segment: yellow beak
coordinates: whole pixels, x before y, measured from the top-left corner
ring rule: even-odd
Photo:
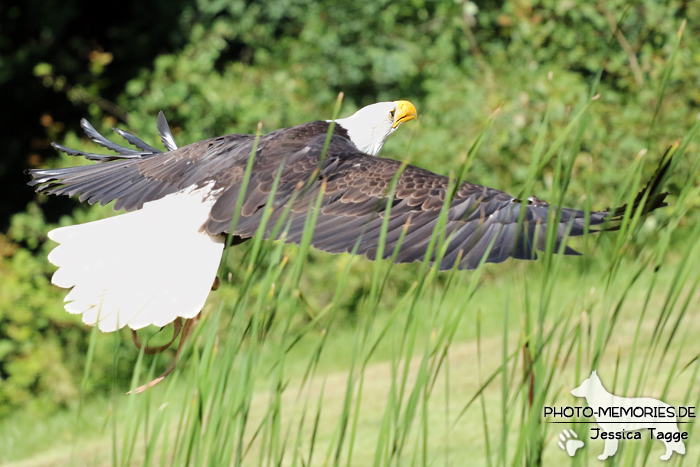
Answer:
[[[399,101],[394,101],[397,108],[394,122],[391,128],[396,128],[402,123],[417,118],[417,112],[415,106],[411,102],[404,100]]]

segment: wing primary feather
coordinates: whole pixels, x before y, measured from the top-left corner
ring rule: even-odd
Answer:
[[[90,153],[83,151],[76,150],[66,147],[55,142],[52,142],[51,145],[56,149],[69,155],[74,156],[82,156],[89,160],[100,162],[106,162],[115,160],[119,159],[132,158],[128,156],[119,156]]]
[[[163,112],[160,110],[157,119],[157,127],[161,140],[169,152],[178,149],[178,148],[170,129],[165,116]]]
[[[162,151],[151,146],[132,134],[128,132],[115,127],[111,129],[118,134],[128,142],[141,150],[149,153],[154,154],[162,153]]]
[[[95,143],[121,155],[134,155],[141,156],[145,153],[119,145],[109,140],[97,131],[84,117],[80,122],[81,126],[88,137]]]

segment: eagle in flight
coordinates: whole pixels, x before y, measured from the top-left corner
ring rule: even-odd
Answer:
[[[482,261],[500,263],[510,257],[525,260],[536,258],[536,250],[544,250],[547,223],[557,218],[555,251],[577,255],[576,251],[561,244],[567,236],[580,236],[587,230],[610,230],[623,215],[626,207],[599,212],[554,207],[534,197],[522,201],[502,191],[465,182],[451,190],[451,179],[420,168],[378,156],[386,139],[403,123],[416,118],[416,109],[408,100],[370,104],[347,118],[306,123],[257,137],[247,134],[233,134],[208,139],[178,148],[161,111],[157,122],[165,153],[120,128],[114,130],[135,148],[120,146],[98,133],[85,119],[80,123],[91,140],[118,155],[103,155],[74,150],[54,143],[54,147],[70,155],[83,156],[98,163],[87,166],[29,170],[33,179],[29,184],[43,194],[77,196],[82,203],[114,203],[114,209],[128,211],[117,216],[80,225],[56,228],[48,236],[59,244],[48,257],[58,268],[51,282],[72,291],[65,297],[65,309],[107,333],[127,326],[134,330],[150,325],[164,326],[180,318],[193,319],[198,315],[213,285],[228,234],[236,245],[256,235],[269,201],[273,208],[263,235],[300,244],[309,212],[313,212],[320,201],[311,246],[331,253],[352,252],[376,259],[384,218],[388,215],[383,258],[391,258],[400,240],[396,263],[423,261],[444,204],[448,203],[444,231],[447,244],[439,264],[440,269],[474,269]],[[654,178],[633,203],[645,214],[666,204],[659,186],[671,160],[665,157]],[[242,200],[246,166],[254,150],[253,163]],[[275,230],[276,223],[285,215],[284,228]],[[387,197],[395,177],[395,189],[388,204]],[[231,232],[237,205],[240,213]]]

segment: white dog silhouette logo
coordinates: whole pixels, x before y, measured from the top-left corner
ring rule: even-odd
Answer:
[[[681,433],[677,425],[675,416],[669,416],[673,411],[673,407],[662,401],[651,398],[629,398],[616,396],[608,392],[603,386],[595,370],[590,377],[582,382],[580,386],[571,391],[571,395],[584,398],[595,415],[596,422],[600,427],[600,433],[599,437],[605,440],[604,452],[597,458],[604,460],[616,453],[619,439],[631,439],[623,432],[632,432],[644,429],[649,429],[653,439],[657,439],[663,442],[666,448],[665,454],[661,456],[661,460],[668,460],[674,452],[685,455],[685,446],[682,440],[688,433]]]

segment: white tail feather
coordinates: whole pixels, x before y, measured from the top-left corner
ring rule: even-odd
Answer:
[[[192,318],[201,310],[213,284],[223,249],[223,242],[199,230],[207,218],[212,202],[206,199],[207,189],[187,190],[144,205],[141,210],[85,224],[54,229],[48,236],[60,244],[49,254],[49,260],[59,267],[51,281],[59,287],[72,289],[65,299],[67,312],[83,315],[83,322],[90,325],[97,324],[100,330],[106,332],[114,331],[128,325],[131,329],[139,329],[149,325],[163,326],[171,322],[177,317]]]

